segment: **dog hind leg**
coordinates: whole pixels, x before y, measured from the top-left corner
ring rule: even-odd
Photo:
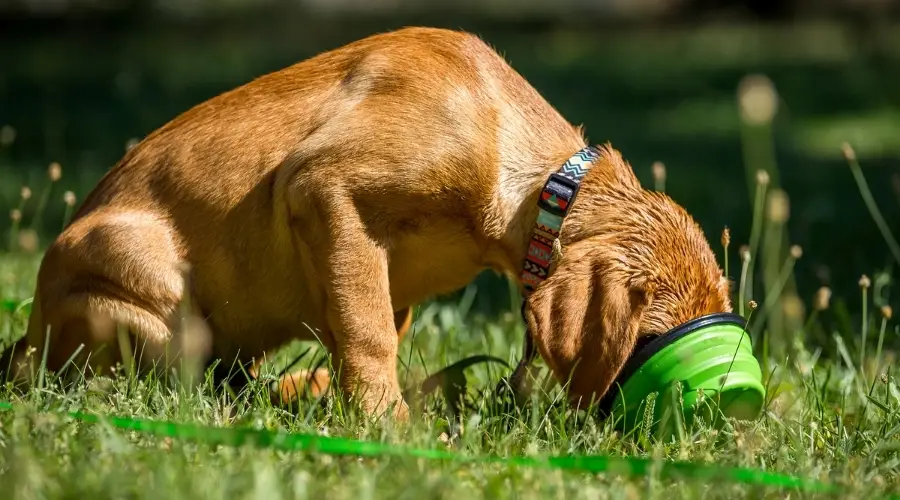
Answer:
[[[30,375],[19,370],[19,365],[31,353],[39,363],[46,346],[48,370],[57,371],[69,362],[87,369],[87,375],[107,370],[117,363],[129,360],[121,350],[126,347],[118,342],[126,338],[141,365],[134,367],[141,372],[164,357],[166,343],[170,338],[173,318],[184,290],[180,266],[182,259],[174,240],[174,231],[157,217],[141,213],[105,214],[101,212],[88,215],[72,224],[49,248],[42,262],[26,335],[6,353],[13,381],[30,380]]]

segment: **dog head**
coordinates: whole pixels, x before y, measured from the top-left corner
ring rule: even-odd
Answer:
[[[685,210],[666,195],[642,189],[630,166],[612,148],[601,148],[602,158],[584,180],[577,201],[562,228],[561,247],[553,272],[528,299],[525,318],[537,349],[560,383],[566,384],[573,403],[584,405],[597,400],[604,395],[627,360],[640,337],[664,332],[701,315],[731,311],[729,285],[701,229]]]

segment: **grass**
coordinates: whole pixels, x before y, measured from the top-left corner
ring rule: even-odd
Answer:
[[[253,386],[245,400],[230,403],[205,386],[191,388],[157,379],[140,380],[119,372],[104,389],[81,383],[64,390],[49,377],[45,388],[28,393],[15,412],[0,415],[0,476],[5,487],[1,494],[17,498],[107,497],[228,498],[368,497],[415,498],[462,495],[484,497],[542,497],[564,495],[579,498],[657,498],[675,495],[690,498],[728,498],[758,495],[758,489],[685,480],[672,483],[653,476],[630,480],[604,475],[434,462],[400,457],[361,459],[259,449],[218,447],[150,437],[97,425],[85,425],[51,413],[56,410],[81,411],[221,426],[243,426],[384,441],[422,448],[445,448],[438,436],[451,430],[439,397],[433,400],[422,417],[407,429],[365,421],[336,400],[309,402],[290,410],[271,405],[265,395],[265,387]],[[895,486],[898,459],[896,433],[900,427],[898,391],[893,377],[863,385],[857,370],[840,363],[815,362],[815,353],[802,352],[794,363],[777,370],[767,382],[770,388],[768,409],[758,422],[736,422],[720,432],[701,427],[687,430],[683,441],[655,442],[652,436],[621,436],[602,422],[581,418],[552,403],[554,393],[533,402],[533,407],[503,412],[489,390],[503,372],[491,372],[486,365],[470,368],[468,400],[461,433],[452,447],[465,453],[511,455],[560,454],[610,454],[699,461],[727,465],[759,467],[847,484],[853,493],[863,498]],[[401,378],[421,379],[424,366],[433,371],[468,353],[487,352],[512,360],[522,329],[513,315],[490,322],[473,318],[464,322],[453,305],[426,305],[416,324],[415,341],[404,343],[403,359],[421,359],[421,363],[401,371]],[[34,276],[32,261],[4,259],[2,268],[28,280]],[[26,314],[3,314],[3,327],[22,331]],[[0,390],[0,399],[10,401],[14,395]]]
[[[730,234],[728,274],[739,275],[734,293],[745,316],[753,312],[751,332],[764,368],[768,404],[758,421],[729,423],[719,430],[695,422],[671,439],[659,439],[648,431],[623,436],[608,423],[560,405],[561,388],[542,391],[522,408],[506,407],[492,391],[505,369],[486,363],[469,368],[460,426],[448,416],[446,401],[439,395],[428,398],[422,414],[405,427],[366,419],[334,397],[286,408],[270,403],[266,380],[252,385],[236,401],[218,394],[206,383],[185,385],[174,371],[171,377],[137,379],[122,370],[103,378],[65,386],[52,374],[44,374],[42,385],[21,396],[0,387],[0,401],[15,401],[16,410],[0,413],[0,497],[5,498],[375,498],[546,498],[783,498],[787,491],[688,478],[666,479],[653,467],[646,476],[628,478],[609,473],[593,474],[492,464],[443,462],[403,456],[364,458],[192,443],[81,423],[58,414],[64,410],[194,423],[219,427],[244,427],[348,437],[430,449],[451,449],[470,455],[529,456],[607,454],[758,468],[828,481],[847,489],[843,498],[869,498],[900,491],[900,389],[893,372],[897,331],[889,308],[890,274],[875,269],[861,281],[861,304],[850,305],[824,290],[810,301],[800,300],[791,281],[791,268],[803,253],[787,241],[788,195],[780,190],[768,132],[773,114],[751,109],[768,90],[766,80],[754,79],[755,99],[742,99],[745,153],[755,206],[752,235]],[[521,349],[523,327],[516,310],[489,317],[470,309],[478,290],[472,285],[455,301],[435,301],[419,307],[413,331],[403,342],[398,360],[401,383],[408,388],[440,368],[471,354],[490,354],[513,363]],[[0,300],[14,304],[30,298],[40,255],[22,220],[9,235],[12,250],[0,255]],[[1,310],[0,338],[19,337],[24,331],[27,312]],[[290,345],[269,364],[270,375],[307,345]],[[325,355],[316,346],[300,363],[311,366]],[[46,186],[37,200],[57,199]],[[878,223],[891,247],[895,245],[888,228]],[[791,491],[790,499],[814,496]],[[663,171],[656,188],[665,188]],[[856,173],[856,156],[848,155]],[[881,212],[870,204],[877,220]]]

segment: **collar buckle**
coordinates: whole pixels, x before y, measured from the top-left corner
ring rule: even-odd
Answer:
[[[539,208],[558,217],[565,217],[577,194],[579,187],[579,183],[572,179],[558,172],[555,172],[550,174],[545,184],[538,201]]]

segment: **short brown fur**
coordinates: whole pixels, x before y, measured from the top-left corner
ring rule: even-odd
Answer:
[[[93,371],[119,360],[109,319],[126,326],[136,342],[159,347],[169,338],[185,293],[210,327],[214,357],[251,361],[293,339],[322,341],[340,365],[340,386],[371,415],[393,407],[395,417],[407,417],[396,373],[397,344],[410,325],[411,307],[434,296],[459,289],[486,268],[517,279],[537,213],[536,198],[549,173],[586,144],[579,128],[571,125],[490,47],[471,34],[433,28],[409,28],[371,36],[264,76],[189,109],[139,142],[99,183],[42,260],[28,332],[15,349],[18,360],[28,345],[40,352],[49,326],[49,369],[59,369],[78,345],[109,348],[89,359]],[[603,157],[583,181],[583,188],[561,232],[562,254],[553,275],[528,300],[526,318],[537,347],[559,381],[568,382],[573,401],[602,396],[641,334],[662,332],[700,314],[731,310],[728,288],[704,235],[685,211],[665,195],[642,190],[631,169],[610,146],[600,146]],[[178,271],[182,262],[190,263],[189,290]],[[315,394],[326,384],[321,371],[313,374]],[[291,398],[298,378],[293,375],[282,393]]]

